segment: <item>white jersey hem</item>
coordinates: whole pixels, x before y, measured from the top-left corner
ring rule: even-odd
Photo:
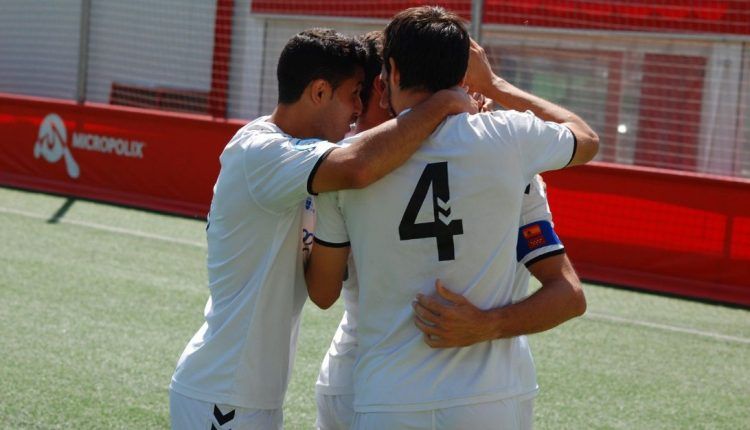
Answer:
[[[239,399],[235,396],[224,394],[211,393],[193,389],[182,384],[172,379],[169,389],[177,393],[190,398],[215,404],[228,405],[249,409],[280,409],[283,405],[283,400],[274,402],[264,402],[250,401]]]
[[[351,395],[355,394],[353,387],[349,386],[338,386],[322,385],[316,384],[315,388],[316,392],[321,394],[328,395]]]
[[[354,410],[358,413],[385,412],[413,412],[426,411],[491,402],[512,398],[530,398],[535,397],[538,391],[538,387],[531,390],[524,390],[490,393],[476,396],[452,399],[448,399],[423,403],[397,404],[383,404],[365,405],[354,403]]]
[[[565,249],[564,245],[560,243],[556,243],[539,248],[534,250],[530,252],[520,261],[518,261],[518,264],[522,264],[525,266],[530,261],[543,256],[547,254],[551,253]]]

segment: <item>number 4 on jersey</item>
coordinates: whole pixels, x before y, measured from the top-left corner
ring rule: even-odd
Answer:
[[[453,236],[463,234],[462,220],[451,220],[450,195],[448,177],[448,162],[430,163],[425,167],[403,215],[399,227],[399,235],[401,240],[420,239],[434,237],[437,244],[439,261],[455,260],[455,253]],[[427,196],[431,184],[432,191],[434,221],[425,223],[415,223],[421,207]]]

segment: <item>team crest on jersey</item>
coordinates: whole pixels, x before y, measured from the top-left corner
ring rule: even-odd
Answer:
[[[529,249],[535,249],[543,246],[547,244],[547,242],[543,234],[541,226],[538,224],[532,224],[522,229],[523,236],[527,243]]]
[[[302,244],[302,250],[305,261],[309,256],[313,245],[314,237],[314,232],[310,231],[303,227]]]
[[[314,149],[319,141],[321,140],[317,139],[297,139],[292,143],[292,148],[299,151],[309,151]]]

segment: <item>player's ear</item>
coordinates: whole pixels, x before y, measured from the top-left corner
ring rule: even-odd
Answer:
[[[390,68],[390,72],[388,75],[389,82],[392,88],[399,88],[400,80],[400,71],[397,66],[393,58],[389,58]]]
[[[373,92],[374,96],[381,97],[381,96],[385,90],[385,84],[383,80],[381,75],[377,75],[373,81]]]
[[[309,98],[313,105],[319,105],[331,99],[333,94],[332,88],[329,82],[323,79],[316,79],[311,82],[308,87],[310,91],[309,92]]]
[[[378,77],[382,90],[379,96],[379,107],[383,109],[389,109],[390,104],[388,91],[389,92],[388,84],[389,80],[389,75],[385,67],[383,65],[380,76]]]

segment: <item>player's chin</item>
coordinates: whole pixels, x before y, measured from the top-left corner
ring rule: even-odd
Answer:
[[[331,141],[336,142],[343,140],[353,129],[350,124],[346,124],[346,125],[341,127],[337,132],[336,138]]]
[[[329,141],[335,143],[340,141],[344,139],[349,131],[349,130],[348,126],[345,130],[343,129],[340,131],[335,132],[337,133],[332,133],[328,138]]]
[[[325,128],[322,137],[327,141],[336,143],[344,139],[346,134],[348,131],[348,125],[345,130],[344,126],[329,123]]]

